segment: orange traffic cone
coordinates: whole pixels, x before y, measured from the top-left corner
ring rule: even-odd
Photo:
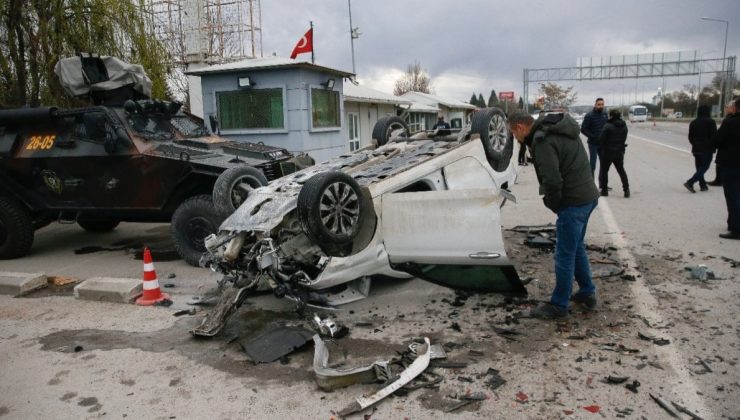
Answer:
[[[136,300],[136,304],[144,306],[149,306],[169,299],[168,295],[161,292],[158,281],[156,272],[154,268],[150,251],[146,246],[145,248],[143,258],[143,295]]]

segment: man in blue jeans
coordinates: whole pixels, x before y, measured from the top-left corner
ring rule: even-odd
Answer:
[[[596,292],[584,243],[589,217],[597,205],[599,192],[595,185],[588,157],[580,140],[578,123],[567,114],[552,114],[535,121],[527,112],[515,111],[508,116],[510,130],[519,142],[530,149],[545,206],[557,214],[556,230],[555,269],[556,285],[550,301],[541,303],[531,311],[531,316],[543,319],[556,319],[568,317],[569,300],[583,304],[589,310],[595,309],[597,303]],[[578,284],[579,290],[571,297],[574,279]]]
[[[592,178],[594,175],[596,164],[599,154],[599,145],[598,140],[605,125],[608,118],[604,108],[604,98],[597,98],[594,107],[584,118],[580,130],[587,138],[587,142],[589,149],[589,158]]]

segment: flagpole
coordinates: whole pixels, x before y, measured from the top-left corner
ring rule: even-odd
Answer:
[[[315,57],[314,53],[315,49],[315,42],[313,41],[314,37],[313,24],[311,20],[310,22],[310,26],[312,37],[312,46],[311,50],[312,58],[312,64],[315,64]]]

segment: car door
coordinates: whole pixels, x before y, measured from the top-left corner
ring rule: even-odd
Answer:
[[[527,293],[505,251],[500,222],[500,208],[504,199],[496,188],[467,188],[432,191],[386,194],[381,199],[381,226],[384,243],[392,267],[429,281],[449,287],[487,292],[506,292],[516,294]]]

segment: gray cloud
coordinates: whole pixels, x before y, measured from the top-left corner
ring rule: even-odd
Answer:
[[[706,56],[720,56],[724,37],[724,24],[700,21],[701,15],[730,20],[727,55],[740,55],[740,19],[740,2],[736,0],[712,0],[700,2],[685,0],[599,2],[590,0],[558,1],[532,0],[519,2],[482,0],[446,1],[353,0],[352,5],[353,25],[359,27],[362,34],[355,44],[358,77],[368,85],[388,90],[388,75],[404,69],[410,62],[419,61],[433,77],[441,80],[436,89],[439,94],[467,100],[473,90],[487,96],[489,89],[522,91],[522,68],[562,67],[575,65],[577,58],[583,56],[615,55],[684,50],[720,51]],[[296,0],[262,0],[264,54],[289,55],[296,42],[308,28],[310,20],[314,22],[317,63],[351,71],[348,11],[347,0],[300,1]],[[634,81],[588,83],[589,91],[582,91],[579,102],[590,103],[591,92],[628,90],[629,85],[634,97]],[[461,83],[455,83],[456,75],[460,77]],[[661,81],[650,81],[651,87]]]

